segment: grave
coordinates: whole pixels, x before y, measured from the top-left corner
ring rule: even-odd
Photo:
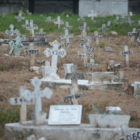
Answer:
[[[52,48],[53,46],[52,50],[50,49],[46,49],[44,52],[45,56],[48,57],[52,56],[51,66],[49,65],[46,66],[45,69],[46,70],[50,69],[51,71],[47,76],[46,74],[44,78],[47,79],[52,79],[50,80],[54,79],[52,80],[56,79],[54,80],[59,79],[60,79],[58,75],[57,74],[58,69],[57,66],[58,56],[62,57],[62,58],[66,56],[66,51],[65,50],[61,48],[62,49],[58,49],[60,48],[60,44],[56,39],[55,41],[51,43]]]
[[[35,135],[30,135],[32,136],[27,137],[27,140],[47,140],[43,137],[38,139],[38,137],[37,139]]]
[[[22,16],[22,13],[24,12],[20,11],[19,12],[18,16],[14,17],[17,19],[17,22],[20,22],[26,18]]]
[[[63,29],[69,29],[67,30],[72,29],[72,26],[69,25],[69,22],[65,22],[65,28]]]
[[[15,36],[19,35],[19,30],[15,29],[14,31],[14,25],[12,24],[9,26],[10,30],[6,30],[5,32],[6,36],[7,34],[10,40],[11,39],[15,38]]]
[[[57,20],[54,21],[54,24],[58,25],[58,29],[60,29],[61,25],[65,23],[62,21],[60,15],[59,17],[58,15]]]
[[[81,46],[83,48],[83,52],[78,51],[78,55],[81,56],[83,56],[84,62],[84,67],[88,68],[87,67],[88,63],[88,58],[93,56],[94,54],[94,48],[91,47],[91,41],[89,38],[86,43],[87,44],[80,44],[80,48]]]
[[[125,56],[125,62],[128,67],[129,65],[129,55],[133,53],[134,52],[130,50],[129,51],[128,46],[124,46],[124,51],[120,53],[120,55]]]
[[[70,38],[73,38],[74,37],[73,34],[70,34],[69,36],[69,31],[66,27],[65,31],[65,35],[61,36],[61,39],[62,41],[65,40],[64,43],[65,46],[68,47],[69,47],[70,42]]]
[[[21,52],[24,48],[24,46],[21,42],[21,38],[19,37],[18,36],[14,42],[14,40],[9,42],[10,48],[9,55],[20,56]]]
[[[134,95],[135,98],[140,98],[140,82],[136,82],[136,81],[133,83],[132,84]]]
[[[136,41],[140,36],[140,31],[135,28],[134,27],[132,32],[128,32],[128,35],[131,36],[131,41]]]
[[[52,23],[53,21],[51,16],[48,16],[46,20],[44,21],[47,23]]]
[[[94,10],[90,10],[92,11],[88,14],[88,17],[91,17],[91,20],[94,20],[94,17],[98,16],[97,15],[97,14]]]
[[[89,27],[87,27],[87,23],[85,22],[82,24],[84,25],[79,28],[82,32],[81,33],[81,38],[80,36],[81,40],[85,41],[87,38],[87,30],[89,30]]]

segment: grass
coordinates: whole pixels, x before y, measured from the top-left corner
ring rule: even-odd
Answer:
[[[139,28],[138,24],[138,20],[140,20],[140,15],[135,15],[131,18],[134,20],[134,23],[131,25],[123,23],[124,24],[117,24],[115,21],[116,16],[100,17],[95,17],[95,21],[92,21],[90,18],[86,17],[85,16],[85,20],[90,28],[88,32],[91,33],[99,29],[104,23],[106,24],[109,20],[113,23],[110,29],[109,28],[109,32],[111,31],[115,31],[120,35],[127,35],[134,27]],[[46,23],[45,21],[48,16],[52,16],[52,19],[56,19],[58,15],[59,14],[50,13],[52,14],[45,14],[41,16],[39,14],[27,15],[25,12],[24,15],[25,19],[33,19],[35,24],[37,24],[39,28],[43,28],[46,33],[62,33],[63,31],[64,25],[58,30],[56,25],[52,23]],[[23,21],[19,24],[15,18],[15,17],[18,13],[17,12],[13,14],[9,14],[5,16],[0,15],[0,32],[5,32],[6,29],[9,29],[9,25],[12,24],[14,24],[15,28],[21,30],[19,31],[23,34],[27,34],[30,32],[26,30],[21,25],[25,23],[25,21]],[[72,33],[76,33],[74,34],[80,33],[79,25],[80,27],[83,23],[83,21],[78,21],[76,20],[80,17],[78,16],[68,12],[65,12],[60,15],[63,21],[68,21],[73,28],[69,31]],[[68,19],[65,14],[69,14],[70,16]],[[38,30],[34,31],[36,32],[40,31]]]

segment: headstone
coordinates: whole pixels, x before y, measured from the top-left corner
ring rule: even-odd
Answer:
[[[108,106],[106,108],[106,112],[110,114],[118,114],[122,111],[120,107]]]
[[[45,77],[48,78],[55,79],[59,79],[59,76],[57,74],[58,69],[57,66],[58,56],[61,56],[62,58],[65,57],[66,53],[67,52],[63,49],[58,49],[60,48],[60,44],[57,40],[51,43],[52,48],[53,46],[52,50],[50,49],[46,49],[44,52],[44,54],[48,57],[52,56],[51,67],[50,65],[51,69],[51,72],[49,77]]]
[[[107,32],[106,24],[102,24],[101,30],[103,34],[106,32]]]
[[[26,27],[26,29],[30,31],[31,36],[34,37],[35,35],[34,30],[37,30],[38,28],[38,26],[34,24],[33,20],[30,20],[30,22],[29,26]]]
[[[29,24],[29,20],[26,19],[25,22],[26,23],[21,26],[25,28],[31,26]]]
[[[98,14],[94,12],[96,11],[92,10],[91,11],[88,15],[88,17],[91,17],[91,20],[94,20],[94,17],[98,16],[96,15]]]
[[[15,29],[14,31],[14,25],[12,24],[8,27],[10,27],[10,30],[6,30],[5,33],[5,34],[9,36],[10,40],[12,37],[12,39],[16,36],[14,35],[19,35],[20,34],[19,30]]]
[[[63,29],[69,29],[67,30],[72,29],[72,26],[69,25],[69,22],[65,22],[65,28]]]
[[[28,137],[27,140],[45,140],[47,139],[43,137],[38,139],[37,139],[35,135],[32,135]]]
[[[80,125],[81,121],[82,111],[82,105],[60,105],[56,106],[51,106],[50,108],[49,119],[48,124],[51,125]]]
[[[133,53],[134,52],[130,50],[129,51],[128,46],[124,46],[124,51],[120,53],[121,55],[125,56],[125,61],[127,66],[129,66],[129,55]]]
[[[25,87],[21,87],[20,90],[20,97],[12,98],[11,97],[9,101],[11,105],[21,105],[20,110],[20,123],[23,123],[27,121],[27,107],[25,106],[30,105],[34,104],[34,100],[30,99],[32,100],[29,100],[28,97],[26,97],[26,94],[28,94],[28,91]]]
[[[19,36],[18,38],[17,36],[16,41],[11,41],[9,42],[10,48],[9,55],[20,56],[21,52],[24,48],[24,46],[21,42],[21,38]]]
[[[35,44],[31,43],[28,50],[25,50],[24,53],[25,55],[29,55],[30,57],[30,67],[33,66],[34,66],[35,62],[35,55],[39,54],[40,52],[40,50],[38,49],[34,49],[34,45]]]
[[[95,60],[91,58],[90,59],[88,65],[87,65],[89,69],[91,69],[93,72],[93,69],[97,67],[98,65],[99,67],[99,64],[95,64]]]
[[[58,25],[58,29],[60,29],[61,25],[65,23],[62,21],[60,16],[58,16],[56,21],[53,21],[55,22],[53,23]]]
[[[18,17],[17,15],[16,18],[19,23],[20,22],[26,18],[22,16],[22,11],[19,11]]]
[[[99,35],[98,31],[95,31],[94,33],[94,37],[93,37],[96,42],[96,45],[99,45],[99,39],[103,36]]]
[[[73,34],[69,35],[69,31],[66,27],[65,31],[65,35],[61,36],[61,40],[65,40],[65,46],[68,47],[70,43],[70,38],[73,38],[74,37]]]
[[[48,16],[45,22],[49,23],[53,22],[52,17],[50,16]]]
[[[110,27],[111,25],[111,21],[108,21],[107,23],[107,27]]]
[[[140,82],[136,82],[136,80],[132,85],[134,89],[134,97],[136,98],[140,98]]]

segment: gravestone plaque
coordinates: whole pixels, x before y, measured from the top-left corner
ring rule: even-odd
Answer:
[[[80,125],[81,121],[82,111],[82,105],[59,105],[57,106],[51,106],[50,109],[48,124],[51,125]]]

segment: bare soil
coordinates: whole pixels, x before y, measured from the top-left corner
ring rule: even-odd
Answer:
[[[106,71],[108,64],[109,60],[115,60],[115,63],[121,63],[121,70],[125,71],[125,77],[129,79],[129,83],[126,85],[122,91],[106,90],[92,90],[88,91],[83,89],[83,95],[78,102],[83,105],[83,117],[82,122],[84,123],[88,122],[88,113],[94,113],[91,105],[93,104],[98,107],[101,113],[105,112],[104,111],[106,106],[118,106],[122,108],[124,114],[130,114],[131,118],[130,127],[135,127],[140,128],[140,99],[135,99],[132,94],[131,90],[128,88],[131,83],[135,81],[140,81],[140,52],[139,43],[131,42],[129,37],[125,36],[106,36],[100,40],[104,42],[106,47],[112,47],[114,51],[112,52],[105,52],[104,47],[101,48],[95,45],[95,42],[92,43],[93,47],[95,47],[95,57],[96,63],[101,64],[97,68],[92,71]],[[30,79],[36,76],[37,77],[41,78],[42,76],[33,72],[29,71],[29,64],[30,58],[22,53],[23,57],[5,56],[4,54],[9,52],[9,45],[1,45],[0,48],[0,105],[3,109],[10,108],[14,110],[17,107],[11,107],[8,101],[10,97],[15,97],[19,96],[19,90],[20,86],[25,86],[32,90],[33,88],[30,83]],[[78,67],[78,71],[86,73],[91,70],[84,69],[83,65],[83,61],[81,59],[77,54],[77,50],[83,50],[79,47],[80,42],[78,36],[71,40],[71,48],[66,48],[67,52],[67,56],[63,59],[59,58],[58,66],[59,68],[59,75],[64,78],[64,71],[63,64],[68,63],[75,63]],[[43,99],[44,107],[44,111],[49,111],[49,106],[55,104],[64,104],[64,96],[68,95],[68,89],[51,89],[55,92],[50,100]],[[125,66],[125,58],[122,56],[120,56],[120,53],[123,49],[124,45],[128,45],[130,50],[133,50],[133,53],[130,57],[130,67]],[[44,56],[43,51],[49,46],[43,47],[39,47],[35,46],[41,50],[40,54],[36,56],[36,60],[41,60],[45,59],[51,60]],[[59,38],[59,34],[48,34],[47,37],[48,41],[52,41]],[[36,62],[35,66],[40,66],[45,64],[39,64]],[[27,48],[27,46],[24,47]]]

